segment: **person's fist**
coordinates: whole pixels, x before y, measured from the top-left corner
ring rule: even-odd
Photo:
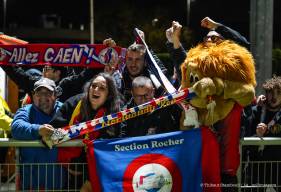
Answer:
[[[172,25],[170,28],[166,30],[166,37],[168,41],[174,44],[174,48],[178,48],[180,44],[180,38],[182,26],[179,22],[175,21],[174,22],[173,20]]]
[[[39,135],[43,137],[48,137],[52,135],[54,131],[54,128],[50,125],[48,124],[44,124],[40,126],[39,129]]]
[[[103,45],[105,45],[109,47],[113,47],[117,45],[116,44],[115,41],[111,38],[107,38],[109,39],[105,39],[103,42]]]
[[[201,20],[201,26],[203,27],[211,30],[215,30],[219,25],[220,24],[214,21],[208,17],[205,17],[205,18]]]
[[[116,70],[114,65],[108,64],[109,65],[105,65],[104,70],[104,72],[110,74],[111,76],[114,72]]]
[[[264,136],[267,131],[267,125],[263,123],[259,123],[257,126],[256,131],[257,136],[262,137]]]
[[[266,103],[266,96],[264,95],[260,95],[259,97],[258,95],[257,101],[256,101],[258,106],[264,107]]]

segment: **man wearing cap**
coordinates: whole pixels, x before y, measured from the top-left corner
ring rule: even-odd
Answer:
[[[33,103],[25,106],[17,111],[11,126],[13,138],[20,140],[39,140],[40,138],[48,136],[52,134],[54,128],[48,124],[56,112],[61,106],[63,104],[56,100],[56,86],[54,81],[47,78],[42,78],[35,82],[32,95]],[[30,165],[30,163],[55,163],[57,159],[57,149],[50,150],[46,148],[39,148],[25,147],[20,149],[20,159],[21,163],[29,163],[21,167],[21,190],[53,189],[60,189],[64,186],[61,177],[63,173],[63,169],[55,165],[41,166]]]

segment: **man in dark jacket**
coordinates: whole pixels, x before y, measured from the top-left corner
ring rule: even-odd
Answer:
[[[113,76],[115,81],[116,85],[118,85],[119,92],[124,96],[124,101],[127,102],[132,98],[131,92],[132,86],[132,82],[136,77],[141,76],[145,76],[151,79],[152,79],[153,84],[155,89],[155,96],[157,97],[161,96],[164,92],[164,90],[161,86],[159,82],[159,81],[153,79],[153,73],[150,69],[148,65],[148,57],[146,47],[142,44],[135,42],[134,43],[130,45],[127,49],[125,64],[124,68],[121,72],[121,76]],[[163,73],[165,74],[167,73],[167,69],[165,68],[163,64],[157,56],[151,51],[150,51],[157,64]],[[109,46],[115,46],[116,44],[114,40],[110,38],[103,41],[105,42],[103,43]]]
[[[120,91],[124,96],[126,101],[130,100],[132,96],[131,94],[132,82],[136,77],[141,76],[145,76],[151,79],[153,74],[150,70],[147,63],[147,57],[145,45],[134,43],[133,44],[129,46],[127,50],[126,61],[126,65],[123,72],[122,73],[122,86]],[[153,84],[155,88],[155,96],[158,97],[162,95],[164,90],[154,81],[153,80]],[[164,74],[168,71],[167,70],[164,66],[162,62],[159,60],[155,54],[153,54],[154,59],[155,59],[157,64]]]
[[[124,127],[122,129],[122,136],[128,137],[149,135],[162,133],[174,131],[179,130],[179,121],[181,110],[177,105],[174,105],[169,107],[158,110],[152,113],[141,116],[128,120],[124,123]],[[134,79],[132,83],[132,99],[130,100],[125,108],[130,108],[135,106],[140,105],[154,99],[154,87],[151,80],[148,78],[143,76],[139,76]]]
[[[252,106],[252,110],[250,114],[243,119],[245,119],[244,124],[248,125],[250,130],[251,136],[266,137],[281,137],[281,76],[273,76],[273,78],[267,80],[262,86],[265,92],[265,95],[261,95],[257,100],[257,105]],[[280,179],[278,179],[278,175],[281,171],[281,168],[279,163],[281,159],[280,155],[281,151],[280,145],[271,145],[263,147],[265,148],[261,150],[261,148],[257,146],[249,146],[244,150],[246,150],[250,160],[254,162],[245,170],[249,173],[247,180],[246,179],[248,185],[259,183],[260,184],[266,184],[274,186],[277,186],[278,182],[280,183]],[[265,191],[264,188],[261,188],[257,191]],[[267,163],[255,163],[262,161]]]
[[[48,65],[46,65],[43,70],[43,76],[47,78],[51,79],[55,81],[57,86],[58,98],[59,101],[63,102],[72,96],[83,92],[83,85],[95,75],[99,72],[99,70],[86,68],[79,74],[75,74],[67,77],[65,67],[55,67]],[[30,95],[32,95],[33,87],[35,82],[41,78],[40,76],[34,76],[26,72],[22,67],[6,66],[1,66],[8,76],[17,84],[19,88],[23,90]]]

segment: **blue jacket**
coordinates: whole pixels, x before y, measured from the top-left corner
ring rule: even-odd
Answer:
[[[34,190],[39,188],[44,189],[61,189],[63,186],[62,175],[64,171],[60,166],[47,165],[47,163],[57,163],[57,149],[55,148],[51,150],[47,148],[36,147],[25,147],[20,149],[20,162],[25,164],[20,166],[21,170],[21,179],[22,189]],[[14,139],[23,140],[40,140],[39,129],[40,125],[48,123],[54,115],[63,104],[57,101],[55,104],[54,110],[52,114],[48,115],[39,110],[35,105],[27,105],[16,112],[14,119],[11,126],[12,130],[12,135]],[[43,165],[38,167],[37,165],[29,165],[32,163],[43,163]],[[30,179],[30,178],[32,176],[32,185]]]

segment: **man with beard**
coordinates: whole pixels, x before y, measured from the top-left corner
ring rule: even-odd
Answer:
[[[136,39],[136,41],[127,48],[126,58],[125,62],[125,66],[123,70],[121,71],[121,75],[115,76],[113,76],[115,82],[118,87],[119,92],[124,96],[124,101],[127,102],[132,98],[131,89],[132,91],[132,82],[136,77],[141,76],[145,76],[151,79],[152,80],[154,88],[155,88],[155,94],[156,98],[162,95],[164,91],[157,83],[158,82],[153,79],[153,72],[149,69],[148,64],[147,58],[146,47],[142,44],[140,43],[138,39]],[[150,50],[151,53],[157,64],[163,73],[166,74],[167,70],[159,58]],[[104,40],[104,44],[108,46],[114,47],[116,44],[114,40],[110,38]],[[142,34],[143,39],[144,38],[144,34]]]
[[[250,122],[251,120],[250,126],[252,133],[252,135],[255,135],[259,137],[281,137],[281,118],[280,120],[281,114],[281,77],[279,76],[275,76],[274,74],[273,78],[272,78],[268,80],[263,84],[263,88],[265,92],[265,95],[261,95],[257,100],[257,105],[256,105],[252,107],[252,111],[253,111],[250,117]]]
[[[56,102],[57,97],[56,92],[56,86],[54,81],[47,78],[42,78],[35,82],[32,97],[33,103],[25,106],[17,111],[11,126],[13,138],[20,140],[39,140],[40,138],[50,136],[53,132],[54,128],[48,124],[51,119],[61,106],[63,104],[57,101]],[[24,148],[20,148],[20,159],[23,164],[20,171],[21,177],[21,190],[55,189],[60,189],[63,187],[61,178],[63,173],[61,168],[56,165],[51,165],[45,166],[46,163],[55,163],[57,159],[57,148],[50,150],[46,148],[38,148],[26,147]],[[38,163],[42,163],[43,164],[38,166]],[[32,163],[36,163],[35,165],[31,165]]]
[[[273,75],[273,78],[267,80],[262,86],[265,92],[265,95],[261,95],[257,100],[257,105],[253,106],[251,115],[247,117],[249,128],[251,132],[252,136],[265,137],[281,137],[281,77]],[[249,150],[250,159],[253,161],[268,161],[267,165],[271,163],[271,166],[267,166],[262,163],[253,163],[249,168],[248,172],[251,173],[248,177],[248,185],[259,183],[260,184],[270,184],[273,186],[278,184],[278,175],[281,171],[280,165],[279,167],[277,163],[281,161],[280,155],[281,151],[278,145],[272,146],[265,146],[263,150],[259,150],[257,146],[250,147]],[[264,187],[256,191],[264,191]],[[260,177],[255,177],[258,175]]]
[[[145,76],[149,78],[154,82],[151,78],[152,73],[149,69],[147,65],[146,56],[146,50],[145,46],[141,44],[133,43],[133,44],[129,46],[127,50],[126,61],[126,65],[122,74],[122,83],[121,92],[124,96],[126,101],[129,101],[132,97],[131,93],[132,87],[132,82],[136,77],[141,76]],[[164,74],[168,71],[167,70],[164,66],[162,62],[153,54],[153,56],[156,61],[156,62]],[[157,85],[154,84],[156,98],[162,95],[163,93],[163,89]]]
[[[265,95],[261,95],[260,101],[257,105],[253,107],[253,112],[254,114],[252,127],[253,129],[259,137],[267,136],[276,137],[281,137],[281,111],[280,113],[281,107],[281,77],[279,76],[273,76],[273,78],[268,80],[263,84],[263,88],[265,91]]]

